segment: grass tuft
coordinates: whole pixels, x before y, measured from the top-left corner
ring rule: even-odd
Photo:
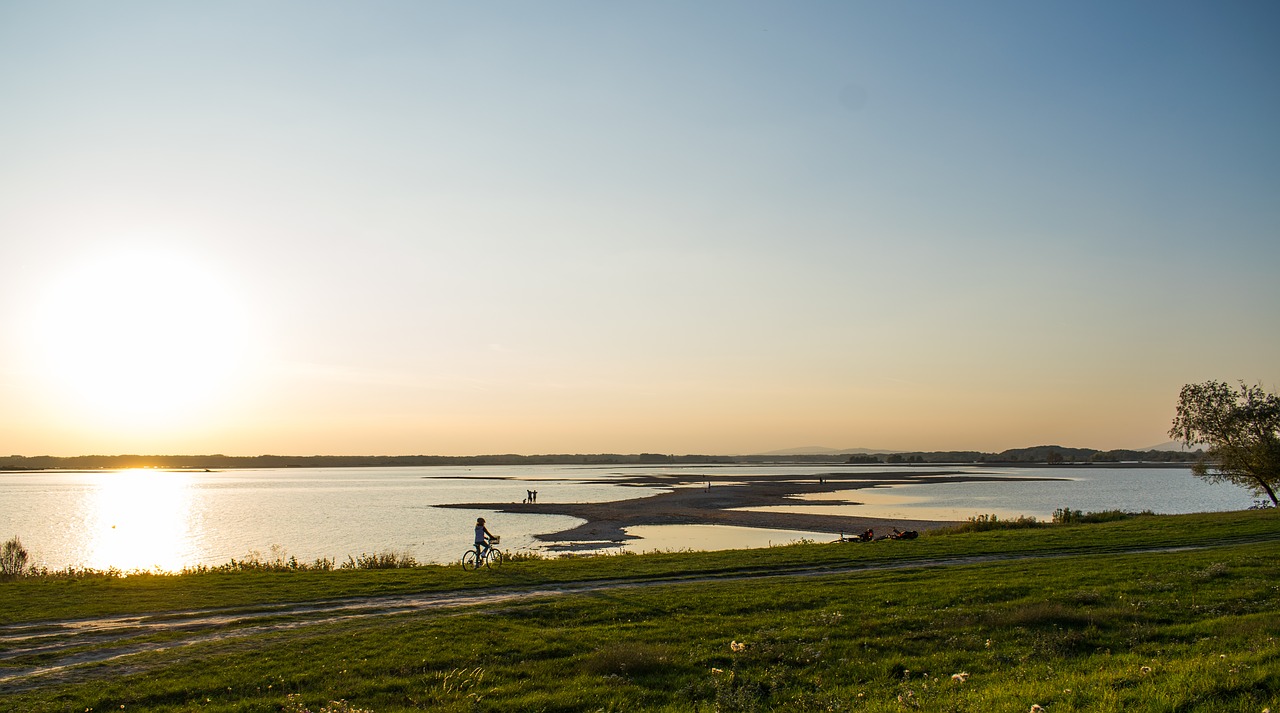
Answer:
[[[314,713],[374,713],[373,710],[358,708],[343,700],[331,701],[315,710]],[[287,697],[282,713],[313,713],[311,709],[302,703],[299,696],[290,693]]]
[[[1014,519],[1001,519],[995,514],[979,514],[968,518],[968,522],[933,531],[939,534],[958,534],[989,531],[1037,528],[1049,525],[1033,516],[1019,516]]]
[[[1199,580],[1208,580],[1215,579],[1227,576],[1229,572],[1227,564],[1223,562],[1215,562],[1204,568],[1192,573],[1193,578]]]
[[[985,617],[988,624],[1001,628],[1018,627],[1031,629],[1038,628],[1083,627],[1093,622],[1091,617],[1075,608],[1059,602],[1047,601],[1037,601],[1012,608],[1008,610],[997,610]]]
[[[413,568],[420,565],[413,556],[407,553],[384,552],[376,554],[362,554],[354,558],[349,555],[346,561],[339,566],[343,569],[354,570],[377,570],[407,568]]]
[[[503,560],[507,563],[543,561],[553,559],[542,553],[529,550],[504,552]]]
[[[1055,510],[1052,521],[1056,524],[1094,524],[1127,520],[1135,517],[1150,516],[1154,515],[1153,511],[1147,510],[1138,512],[1124,511],[1119,509],[1085,513],[1078,509],[1074,510],[1068,506]]]
[[[605,676],[609,675],[628,676],[644,675],[657,672],[671,664],[673,653],[668,647],[640,642],[619,642],[597,649],[588,656],[582,668],[589,673]]]

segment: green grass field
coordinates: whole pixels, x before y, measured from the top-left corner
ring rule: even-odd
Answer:
[[[926,536],[911,542],[807,544],[737,552],[671,553],[513,562],[499,571],[463,572],[457,567],[317,572],[242,572],[165,576],[27,578],[0,584],[0,685],[2,711],[472,711],[1032,711],[1247,711],[1280,710],[1280,518],[1274,510],[1140,518],[1097,524]],[[291,614],[225,626],[237,637],[199,636],[181,629],[134,632],[129,645],[167,646],[40,677],[14,675],[121,645],[109,637],[81,636],[71,650],[41,651],[41,640],[12,638],[21,626],[62,619],[212,608],[222,610],[350,597],[515,593],[552,587],[567,593],[517,596],[494,603],[327,619]]]

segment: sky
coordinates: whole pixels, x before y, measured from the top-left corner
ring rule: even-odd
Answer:
[[[990,451],[1044,444],[1111,449],[1164,443],[1181,385],[1209,380],[1280,385],[1280,43],[1280,7],[1268,2],[565,2],[4,2],[0,15],[0,451],[15,454],[223,454],[754,453],[798,447]]]

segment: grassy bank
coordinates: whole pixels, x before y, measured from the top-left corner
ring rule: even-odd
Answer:
[[[3,693],[0,711],[143,710],[169,711],[440,710],[712,710],[1027,711],[1036,704],[1048,711],[1275,711],[1280,693],[1280,518],[1272,511],[1201,515],[1146,517],[1101,524],[928,536],[912,542],[804,545],[738,552],[633,555],[514,563],[498,572],[465,573],[453,566],[394,570],[35,579],[0,583],[0,621],[11,623],[83,616],[466,589],[481,592],[615,579],[655,580],[791,570],[805,576],[687,581],[513,600],[465,609],[420,611],[276,629],[225,640],[212,637],[79,673],[80,680]],[[35,652],[6,659],[0,673],[50,662]],[[1206,546],[1210,549],[1137,553],[1127,549]],[[993,559],[980,564],[942,565],[976,555]],[[891,564],[919,565],[897,570],[870,569]]]

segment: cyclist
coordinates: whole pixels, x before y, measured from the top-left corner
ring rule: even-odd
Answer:
[[[485,519],[481,517],[477,519],[475,526],[475,550],[478,558],[483,556],[491,549],[490,540],[496,540],[497,536],[488,531],[485,525]]]

